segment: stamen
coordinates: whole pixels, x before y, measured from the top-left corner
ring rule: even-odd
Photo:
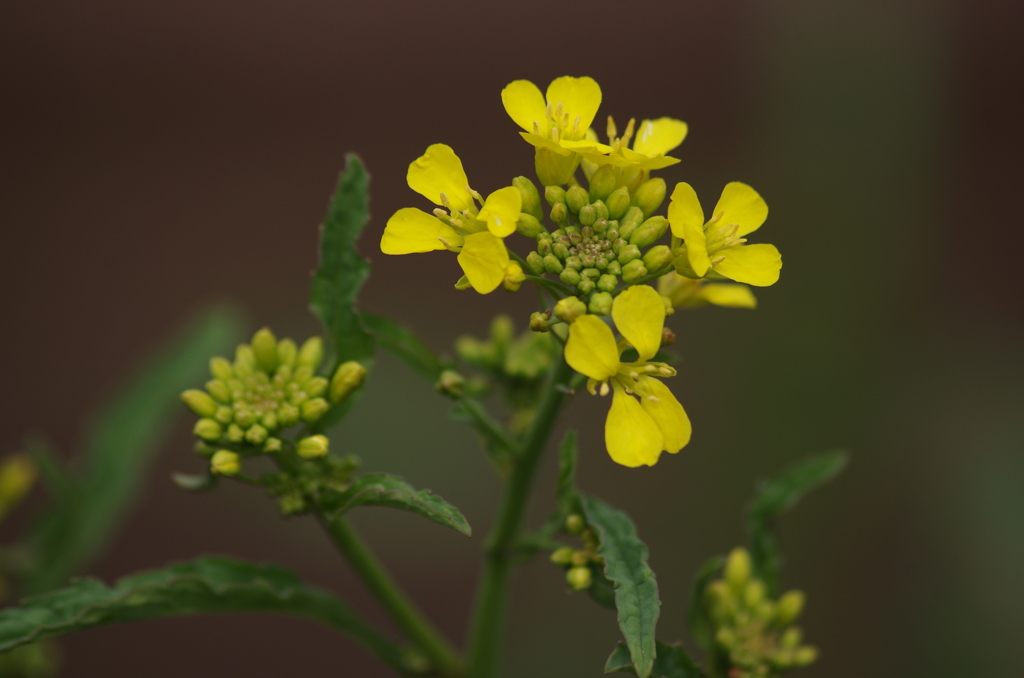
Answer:
[[[451,210],[450,204],[450,200],[444,192],[440,192],[440,199],[443,206],[448,209]]]
[[[559,101],[555,109],[555,117],[560,119],[563,117],[564,111],[563,102]]]
[[[621,138],[623,146],[628,146],[629,142],[632,137],[634,133],[635,122],[635,118],[630,118],[625,130]]]
[[[578,133],[581,121],[581,116],[577,115],[573,123],[572,130],[573,134]]]
[[[441,208],[436,208],[431,212],[437,217],[443,219],[448,217],[449,213],[445,210]]]
[[[617,128],[611,115],[609,115],[607,121],[606,133],[608,138],[610,142],[617,138]]]
[[[454,245],[445,238],[443,237],[439,237],[438,240],[444,245],[447,250],[454,252],[461,252],[461,247]]]
[[[712,266],[713,266],[718,264],[725,260],[725,256],[720,256],[713,259],[710,262]]]
[[[541,133],[540,126],[538,121],[533,121],[533,125],[534,133],[538,135],[542,134]]]
[[[559,129],[557,126],[552,128],[551,133],[551,137],[553,141],[557,143],[559,140]]]
[[[601,383],[600,392],[600,396],[607,396],[610,390],[609,383],[605,381]]]

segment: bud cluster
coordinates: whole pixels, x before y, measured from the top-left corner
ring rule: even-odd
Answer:
[[[568,546],[559,548],[552,552],[550,559],[552,563],[565,568],[566,581],[573,590],[580,591],[589,589],[594,581],[593,567],[602,568],[604,562],[602,557],[597,554],[599,542],[594,532],[588,528],[582,516],[573,513],[566,519],[565,530],[571,534],[580,536],[584,545],[582,549],[576,549]]]
[[[729,556],[725,567],[724,578],[711,583],[706,592],[705,602],[716,629],[715,642],[728,658],[731,666],[730,676],[737,678],[768,678],[786,669],[808,665],[817,659],[816,647],[802,644],[802,631],[794,624],[803,607],[804,595],[799,591],[789,591],[774,601],[768,596],[764,582],[752,576],[750,556],[745,549],[737,548]]]

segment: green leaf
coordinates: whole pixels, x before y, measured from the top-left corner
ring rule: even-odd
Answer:
[[[209,356],[225,352],[242,337],[241,324],[233,310],[221,308],[204,314],[192,322],[185,331],[138,371],[135,377],[97,417],[88,432],[84,453],[78,461],[80,472],[61,480],[50,479],[62,488],[32,531],[29,542],[39,564],[23,584],[23,591],[30,594],[60,586],[72,575],[84,570],[104,545],[123,517],[143,480],[150,459],[163,442],[174,421],[183,411],[179,398],[180,392],[205,378]]]
[[[18,607],[0,610],[0,651],[85,629],[114,623],[183,615],[222,613],[271,613],[295,615],[330,625],[352,635],[395,667],[403,666],[403,652],[367,626],[341,601],[324,591],[301,584],[293,573],[283,568],[210,557],[124,577],[110,587],[95,579],[78,580],[71,586],[27,599]]]
[[[432,350],[409,330],[395,322],[383,316],[363,312],[362,316],[365,326],[374,336],[380,345],[433,383],[437,381],[445,367],[444,363],[436,356]]]
[[[356,506],[385,506],[417,513],[436,522],[450,527],[468,536],[471,536],[471,527],[460,511],[430,490],[417,490],[400,478],[382,474],[374,474],[358,477],[344,492],[328,491],[321,493],[320,507],[329,512],[331,520],[335,519]]]
[[[691,634],[696,642],[706,651],[712,653],[714,646],[714,626],[710,618],[704,600],[705,592],[709,584],[723,568],[725,560],[722,556],[715,556],[704,563],[695,578],[691,591],[688,615],[688,626]]]
[[[556,495],[559,507],[564,517],[582,512],[580,497],[575,484],[575,471],[577,456],[577,441],[575,431],[570,429],[565,436],[559,450],[559,473],[556,488]]]
[[[369,218],[368,176],[362,163],[357,156],[349,154],[346,169],[341,176],[330,203],[326,219],[321,229],[319,264],[311,282],[310,308],[321,321],[327,331],[331,358],[327,361],[330,375],[341,362],[355,360],[368,365],[374,351],[374,338],[366,329],[355,304],[358,293],[369,274],[369,265],[357,252],[356,243]]]
[[[660,603],[655,575],[647,563],[648,549],[638,538],[634,525],[627,515],[592,497],[584,497],[583,504],[589,525],[596,530],[600,541],[599,554],[605,560],[604,573],[615,585],[615,601],[618,612],[618,621],[638,676],[644,678],[651,675],[656,654],[655,643],[655,628],[660,611]]]
[[[773,529],[775,519],[795,506],[806,493],[832,479],[844,468],[849,456],[843,451],[832,451],[809,457],[786,470],[774,478],[762,483],[758,489],[750,508],[748,524],[751,535],[751,554],[755,574],[764,581],[769,592],[775,592],[781,561]]]
[[[656,645],[657,649],[657,655],[652,672],[652,678],[701,678],[700,670],[681,646],[672,646],[658,641]],[[620,672],[636,673],[632,663],[628,647],[620,641],[616,646],[606,662],[604,670],[606,674]]]
[[[502,424],[489,415],[483,405],[477,400],[471,397],[462,395],[454,405],[451,412],[451,416],[454,420],[469,424],[480,434],[483,439],[485,450],[500,473],[507,473],[511,468],[515,457],[519,452],[519,447]]]

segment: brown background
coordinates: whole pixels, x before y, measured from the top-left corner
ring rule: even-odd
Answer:
[[[683,118],[692,129],[666,179],[691,181],[707,202],[730,179],[750,182],[766,197],[773,214],[758,236],[781,247],[786,263],[780,285],[761,292],[758,312],[713,309],[672,318],[686,360],[672,386],[696,422],[694,441],[683,453],[644,471],[614,467],[601,450],[602,401],[580,396],[567,418],[582,431],[582,486],[630,512],[650,547],[664,602],[659,636],[683,636],[687,584],[702,560],[741,541],[740,511],[756,479],[805,454],[841,445],[854,451],[853,465],[837,484],[811,497],[784,523],[785,583],[808,591],[807,635],[824,653],[806,677],[1024,675],[1020,612],[1024,607],[1024,409],[1021,302],[1022,12],[1016,2],[926,0],[512,3],[424,2],[8,2],[0,6],[0,292],[4,386],[0,446],[13,451],[27,430],[46,431],[65,452],[74,449],[87,414],[198,307],[226,298],[244,305],[254,323],[300,339],[318,330],[305,305],[318,223],[346,151],[359,152],[373,173],[373,221],[362,247],[375,264],[363,304],[413,325],[439,351],[464,332],[482,334],[492,313],[505,309],[523,323],[533,295],[455,293],[453,256],[383,257],[374,248],[386,217],[400,206],[425,206],[404,184],[405,167],[431,142],[448,142],[461,155],[474,186],[486,192],[531,169],[531,154],[502,110],[498,91],[512,79],[589,74],[605,91],[601,115]],[[372,469],[398,472],[460,505],[477,531],[472,540],[402,513],[365,509],[354,519],[399,578],[453,639],[460,640],[497,485],[468,432],[446,418],[446,405],[405,369],[384,356],[364,399],[337,436]],[[280,562],[381,618],[316,529],[306,520],[282,521],[259,493],[233,485],[197,498],[170,485],[169,471],[197,469],[185,418],[160,455],[140,502],[95,573],[105,578],[208,552]],[[66,676],[386,675],[361,649],[331,632],[301,621],[266,616],[165,620],[93,630],[62,640]],[[565,590],[556,569],[537,561],[516,577],[505,676],[596,676],[618,635],[613,616]],[[538,518],[551,506],[550,463],[535,506]]]

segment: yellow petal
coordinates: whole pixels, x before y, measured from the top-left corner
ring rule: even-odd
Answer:
[[[680,145],[687,135],[688,127],[686,122],[666,117],[655,120],[643,120],[636,132],[636,136],[632,150],[649,156],[664,155]]]
[[[557,154],[564,156],[568,156],[572,155],[572,150],[565,148],[558,142],[556,142],[547,137],[533,133],[524,132],[520,132],[520,135],[531,144],[538,148],[546,148]]]
[[[740,182],[731,182],[725,187],[713,213],[713,217],[719,217],[719,226],[739,225],[737,236],[741,237],[758,229],[766,220],[768,213],[768,208],[765,202],[757,192],[749,186]]]
[[[467,210],[473,207],[472,195],[467,191],[469,183],[460,159],[449,146],[442,144],[434,144],[429,146],[425,154],[409,165],[407,176],[408,186],[437,205],[442,205],[441,193],[444,193],[452,208],[457,211]]]
[[[547,147],[536,147],[535,152],[535,170],[542,186],[559,185],[567,183],[572,177],[582,158],[579,154],[570,152],[566,155],[559,154]],[[567,152],[562,148],[560,152]]]
[[[607,154],[612,151],[612,147],[601,143],[596,140],[587,139],[577,140],[578,141],[566,140],[561,141],[559,145],[563,148],[578,152],[583,152],[587,151],[600,154]]]
[[[726,283],[705,283],[698,291],[696,296],[712,304],[725,307],[742,308],[749,308],[753,309],[757,307],[757,301],[750,288],[743,285]]]
[[[486,294],[494,290],[504,279],[506,267],[510,261],[508,252],[502,240],[487,231],[467,235],[464,240],[463,248],[458,257],[458,261],[471,285],[479,293]]]
[[[547,90],[546,99],[553,111],[562,103],[564,113],[568,114],[568,128],[563,136],[578,139],[584,136],[596,115],[602,99],[600,87],[592,78],[586,77],[579,78],[564,76],[552,81]],[[580,118],[577,126],[576,121],[577,116]],[[576,128],[575,135],[570,131]]]
[[[451,245],[462,245],[462,238],[449,226],[436,217],[414,208],[403,208],[396,212],[388,221],[380,243],[382,253],[394,255],[425,252],[447,248],[438,238],[445,238]]]
[[[522,210],[522,200],[520,191],[514,185],[497,190],[489,195],[476,218],[485,221],[490,232],[499,238],[503,238],[515,231],[517,221]]]
[[[640,167],[649,171],[652,170],[662,169],[680,162],[680,160],[669,156],[661,155],[649,156],[623,147],[620,152],[625,161]]]
[[[665,305],[661,297],[652,287],[645,285],[636,285],[628,288],[615,298],[612,309],[612,317],[618,330],[623,336],[638,352],[640,361],[647,361],[655,355],[660,347],[665,316]]]
[[[548,131],[545,101],[539,89],[532,82],[525,80],[517,80],[506,86],[501,93],[502,102],[506,111],[516,124],[529,132],[534,132],[534,122],[538,122],[542,134],[546,136]]]
[[[782,264],[781,255],[775,246],[768,244],[756,244],[752,245],[743,245],[720,251],[718,255],[726,258],[715,266],[714,270],[718,273],[735,281],[757,286],[769,286],[778,281]]]
[[[565,349],[565,360],[576,371],[598,381],[603,381],[617,374],[620,364],[618,347],[613,334],[610,328],[596,316],[587,314],[577,318],[569,327],[569,336]]]
[[[652,377],[642,376],[640,380],[640,390],[645,391],[644,396],[653,396],[656,400],[646,397],[641,397],[641,406],[655,422],[661,432],[663,439],[664,450],[670,453],[676,453],[689,442],[692,434],[692,428],[691,423],[685,411],[669,388],[661,381]]]
[[[668,208],[668,217],[673,235],[685,241],[687,248],[687,253],[690,264],[698,276],[704,276],[710,266],[710,258],[707,252],[705,235],[703,230],[704,220],[704,215],[695,191],[688,183],[677,183],[670,199],[670,204]]]
[[[605,439],[608,453],[616,463],[633,468],[645,465],[652,466],[657,462],[661,452],[664,448],[662,434],[654,420],[640,405],[634,397],[626,393],[617,382],[613,382],[614,393],[605,426]]]

